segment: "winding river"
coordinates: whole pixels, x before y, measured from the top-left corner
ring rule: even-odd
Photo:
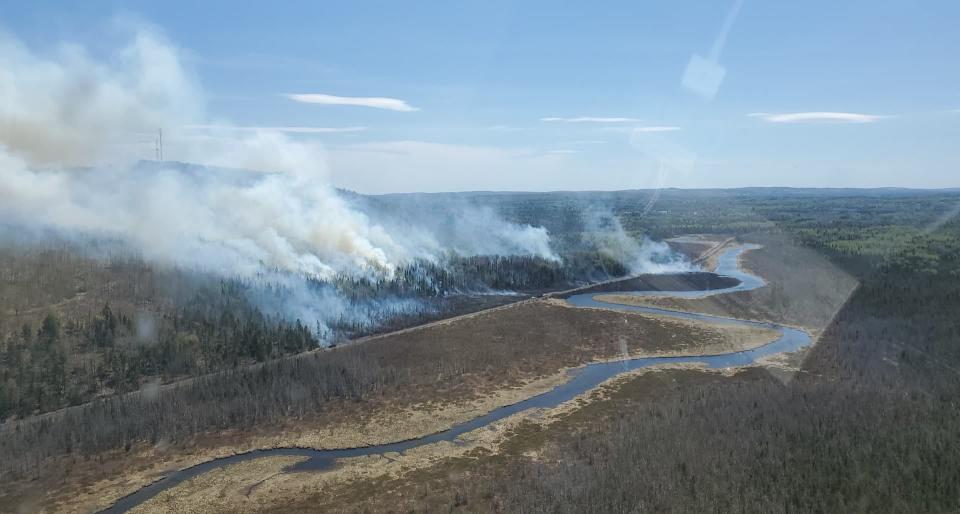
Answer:
[[[111,513],[126,512],[160,493],[194,477],[215,469],[237,463],[269,456],[304,456],[308,459],[287,469],[291,472],[302,471],[320,471],[331,467],[337,459],[401,452],[421,446],[443,441],[456,443],[459,436],[528,409],[552,408],[596,387],[603,382],[624,372],[661,364],[688,363],[701,363],[710,368],[723,368],[745,366],[763,357],[775,354],[796,351],[810,344],[811,337],[804,331],[776,324],[654,308],[602,302],[593,297],[599,293],[572,295],[566,300],[575,307],[605,309],[632,312],[651,313],[708,322],[714,324],[728,324],[772,329],[780,332],[780,337],[774,341],[749,350],[707,355],[645,357],[589,364],[571,371],[568,381],[546,392],[514,404],[498,408],[484,415],[454,426],[447,430],[423,437],[394,443],[347,449],[321,450],[298,448],[284,448],[253,451],[213,460],[171,473],[165,477],[121,499],[102,512]],[[765,284],[764,280],[740,268],[739,262],[742,252],[759,247],[754,245],[742,245],[725,249],[718,258],[716,273],[738,279],[740,284],[729,288],[695,291],[649,291],[618,293],[636,296],[666,296],[686,298],[697,298],[759,288]]]

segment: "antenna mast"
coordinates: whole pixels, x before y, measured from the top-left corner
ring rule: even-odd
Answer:
[[[162,128],[159,128],[158,147],[158,159],[159,161],[163,161],[163,141]]]

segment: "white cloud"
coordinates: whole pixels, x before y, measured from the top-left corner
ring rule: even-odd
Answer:
[[[747,116],[759,118],[765,121],[773,123],[788,123],[821,122],[864,123],[871,123],[891,116],[843,112],[807,112],[785,113],[773,113],[757,112],[748,114]]]
[[[673,132],[682,130],[682,127],[676,126],[647,126],[640,125],[636,126],[612,126],[600,127],[598,131],[620,133],[632,135],[647,133]]]
[[[636,118],[624,117],[602,117],[585,116],[581,117],[547,117],[541,118],[541,121],[546,122],[584,123],[626,123],[639,122],[640,120]]]
[[[366,127],[359,126],[345,127],[321,127],[299,126],[282,126],[278,127],[256,126],[207,125],[186,125],[182,128],[193,130],[214,131],[235,131],[254,132],[267,131],[288,133],[305,134],[340,133],[345,133],[360,132],[366,130]]]
[[[635,127],[631,130],[635,133],[644,133],[667,132],[679,131],[682,128],[678,126],[641,126],[639,127]]]
[[[545,153],[552,154],[574,154],[578,152],[576,150],[566,149],[558,149],[554,150],[550,150]]]
[[[360,106],[404,112],[418,111],[419,109],[410,105],[405,101],[400,99],[383,97],[349,97],[324,94],[317,94],[306,93],[302,94],[287,94],[286,97],[297,102],[306,103],[328,105],[337,105]]]

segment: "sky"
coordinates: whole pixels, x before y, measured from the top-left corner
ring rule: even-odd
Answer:
[[[1,0],[0,28],[39,54],[53,53],[65,43],[84,46],[92,56],[108,56],[129,37],[129,25],[149,26],[177,47],[188,73],[202,86],[208,119],[197,124],[163,127],[170,141],[230,124],[237,131],[275,126],[292,137],[323,144],[328,176],[333,185],[366,193],[486,190],[610,190],[663,187],[795,186],[800,187],[960,187],[960,29],[960,3],[953,1],[759,1],[755,0],[580,2],[341,2],[113,1],[65,2]],[[153,158],[153,143],[142,144],[143,158]],[[179,159],[173,143],[164,158]]]

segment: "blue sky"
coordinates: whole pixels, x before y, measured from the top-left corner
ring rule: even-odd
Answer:
[[[125,37],[116,27],[118,18],[153,25],[184,52],[186,65],[203,86],[210,115],[242,126],[337,128],[351,131],[292,135],[322,141],[328,150],[330,179],[337,185],[363,191],[622,189],[640,187],[833,186],[960,187],[960,65],[960,3],[953,1],[742,2],[734,17],[735,1],[644,1],[562,4],[555,2],[254,2],[6,2],[0,26],[40,53],[68,40],[105,55]],[[700,91],[684,85],[684,73],[696,54],[726,72],[718,87]],[[332,105],[326,96],[320,104],[291,100],[291,93],[353,98],[336,102],[371,104],[363,98],[392,98],[391,109],[359,105]],[[728,17],[733,20],[717,61],[709,58]]]

